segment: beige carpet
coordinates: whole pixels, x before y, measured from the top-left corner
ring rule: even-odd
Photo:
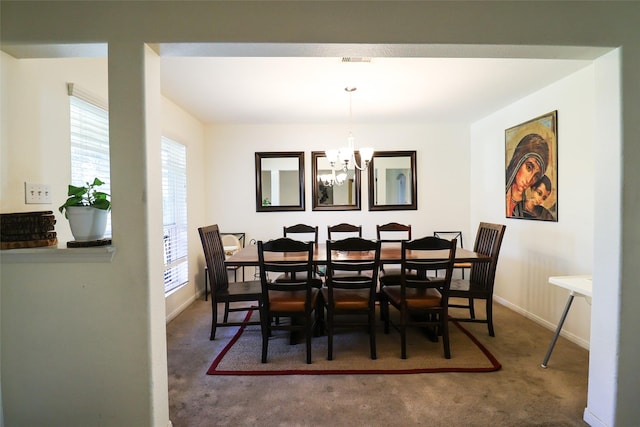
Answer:
[[[289,334],[285,331],[275,331],[269,341],[268,360],[265,364],[261,363],[261,334],[259,325],[240,328],[225,347],[217,354],[207,374],[212,375],[306,375],[349,374],[406,374],[448,372],[488,372],[500,370],[501,365],[491,353],[467,330],[456,322],[450,322],[451,359],[444,359],[442,342],[431,342],[423,331],[417,328],[409,328],[407,336],[407,359],[400,359],[400,336],[398,331],[392,328],[389,334],[384,334],[382,322],[378,322],[378,330],[376,336],[377,360],[370,359],[368,335],[364,327],[337,330],[334,339],[334,357],[332,361],[327,361],[327,336],[314,337],[312,341],[312,365],[305,364],[306,356],[304,340],[294,345],[289,345]]]

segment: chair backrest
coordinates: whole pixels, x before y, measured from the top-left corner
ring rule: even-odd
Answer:
[[[332,288],[343,288],[358,289],[369,288],[371,291],[370,297],[373,301],[377,284],[380,261],[380,254],[381,242],[378,240],[374,241],[360,238],[361,237],[351,237],[345,239],[326,242],[327,261],[326,278],[326,283],[331,296]],[[348,261],[339,256],[341,252],[354,252],[359,255],[356,260],[355,254],[351,253]],[[339,271],[338,275],[334,274]]]
[[[405,240],[412,240],[411,229],[411,225],[406,225],[395,222],[391,222],[386,224],[376,226],[377,238],[378,240],[387,241],[392,241],[399,242]]]
[[[304,224],[298,224],[291,226],[283,226],[283,237],[292,237],[291,234],[304,234],[303,239],[296,238],[296,240],[308,241],[312,241],[317,244],[318,242],[318,226],[312,226]],[[308,237],[305,240],[304,237]],[[313,239],[310,238],[313,237]]]
[[[307,302],[310,303],[311,299],[310,290],[312,285],[313,271],[313,254],[314,246],[313,242],[304,242],[285,237],[265,242],[258,240],[258,256],[260,271],[260,276],[264,301],[268,301],[268,291],[294,291],[303,290],[307,291]],[[282,282],[274,281],[269,278],[269,272],[278,276],[287,273],[288,279]]]
[[[437,237],[448,240],[455,239],[457,240],[459,249],[460,248],[464,248],[463,242],[462,231],[434,231],[433,234],[436,238]]]
[[[343,238],[350,237],[362,237],[362,226],[358,226],[346,223],[342,223],[335,225],[327,227],[328,239],[331,240],[335,237]],[[332,235],[332,233],[339,233],[336,235]]]
[[[473,263],[471,270],[471,275],[470,279],[475,285],[479,285],[486,291],[492,291],[494,283],[499,253],[506,228],[506,225],[481,222],[479,225],[474,246],[474,251],[491,257],[490,263]]]
[[[448,240],[432,236],[427,236],[419,239],[408,241],[402,241],[401,258],[401,292],[404,300],[405,288],[435,288],[439,290],[445,305],[447,300],[453,272],[457,243],[456,239]],[[444,277],[427,277],[429,271],[438,271],[440,270],[446,271]],[[418,274],[408,274],[408,272],[416,270]]]
[[[227,290],[229,285],[226,266],[224,264],[225,257],[223,244],[220,234],[218,225],[210,225],[210,226],[198,228],[203,248],[207,268],[207,272],[211,286],[212,296],[221,291]]]

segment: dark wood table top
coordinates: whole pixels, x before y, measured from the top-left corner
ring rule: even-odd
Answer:
[[[257,245],[248,245],[225,260],[225,264],[229,266],[258,266],[258,258]],[[383,242],[381,248],[381,262],[388,264],[396,264],[400,263],[401,257],[401,244],[398,242]],[[466,263],[489,262],[491,257],[481,254],[466,249],[458,248],[456,251],[455,263]],[[317,243],[314,249],[314,264],[326,264],[326,243]],[[338,252],[331,256],[339,260],[357,260],[366,257],[362,252]],[[279,258],[267,257],[267,261],[289,260],[293,262],[301,260],[300,255],[292,254],[279,255]],[[448,250],[441,250],[437,251],[429,251],[429,257],[435,260],[440,259],[445,259],[448,255]],[[424,258],[424,251],[414,251],[414,256],[409,255],[410,258]]]

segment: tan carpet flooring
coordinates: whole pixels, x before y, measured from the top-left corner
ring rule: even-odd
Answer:
[[[235,332],[235,328],[219,328],[216,340],[209,341],[211,303],[199,299],[167,325],[170,415],[174,427],[211,426],[535,426],[585,426],[581,416],[586,405],[588,373],[588,352],[563,338],[559,339],[546,370],[540,367],[553,333],[505,307],[494,304],[495,337],[488,337],[486,324],[464,324],[502,363],[501,371],[485,373],[436,373],[404,375],[244,376],[214,376],[205,374],[215,356]]]

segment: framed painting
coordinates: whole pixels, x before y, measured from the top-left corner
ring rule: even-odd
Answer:
[[[505,196],[506,218],[512,218],[558,222],[558,196],[557,173],[558,169],[557,154],[557,110],[556,110],[505,130]]]

